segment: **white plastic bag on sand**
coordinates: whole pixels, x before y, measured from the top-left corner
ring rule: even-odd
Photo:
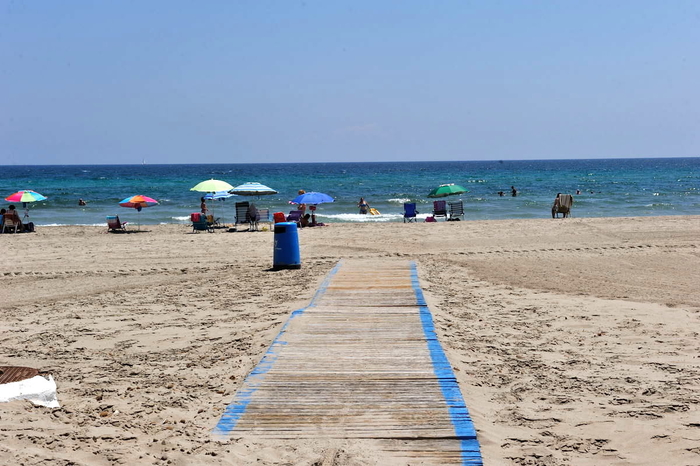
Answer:
[[[7,402],[15,400],[26,399],[37,405],[54,408],[60,407],[57,397],[57,387],[55,382],[50,374],[47,380],[44,376],[37,375],[32,378],[4,384],[0,384],[0,402]]]

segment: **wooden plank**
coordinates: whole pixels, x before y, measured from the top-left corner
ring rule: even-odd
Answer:
[[[334,269],[308,308],[294,312],[261,362],[246,379],[219,421],[214,433],[220,436],[238,438],[253,436],[257,439],[319,438],[374,439],[380,442],[384,451],[397,458],[420,459],[421,464],[481,464],[480,452],[469,416],[450,366],[436,340],[430,316],[417,283],[416,266],[405,262],[394,262],[367,270],[363,264],[347,261]]]

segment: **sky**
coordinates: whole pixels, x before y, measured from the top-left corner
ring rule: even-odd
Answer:
[[[0,0],[0,164],[235,163],[561,159],[700,156],[700,2],[693,0],[554,0],[328,1],[258,0],[194,1]]]

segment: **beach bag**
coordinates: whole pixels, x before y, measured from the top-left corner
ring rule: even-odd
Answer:
[[[33,232],[35,231],[33,222],[29,222],[24,224],[23,225],[23,231],[26,232]]]
[[[193,223],[197,223],[200,222],[201,214],[202,213],[191,213],[191,220]]]
[[[436,220],[434,216],[428,216],[427,218],[426,216],[425,222],[431,223],[432,222],[436,222]]]

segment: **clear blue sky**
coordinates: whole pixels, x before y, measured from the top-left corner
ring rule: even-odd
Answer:
[[[167,163],[464,160],[700,156],[700,1],[655,0],[447,1],[291,1],[155,1],[1,0],[0,5],[0,164]]]

